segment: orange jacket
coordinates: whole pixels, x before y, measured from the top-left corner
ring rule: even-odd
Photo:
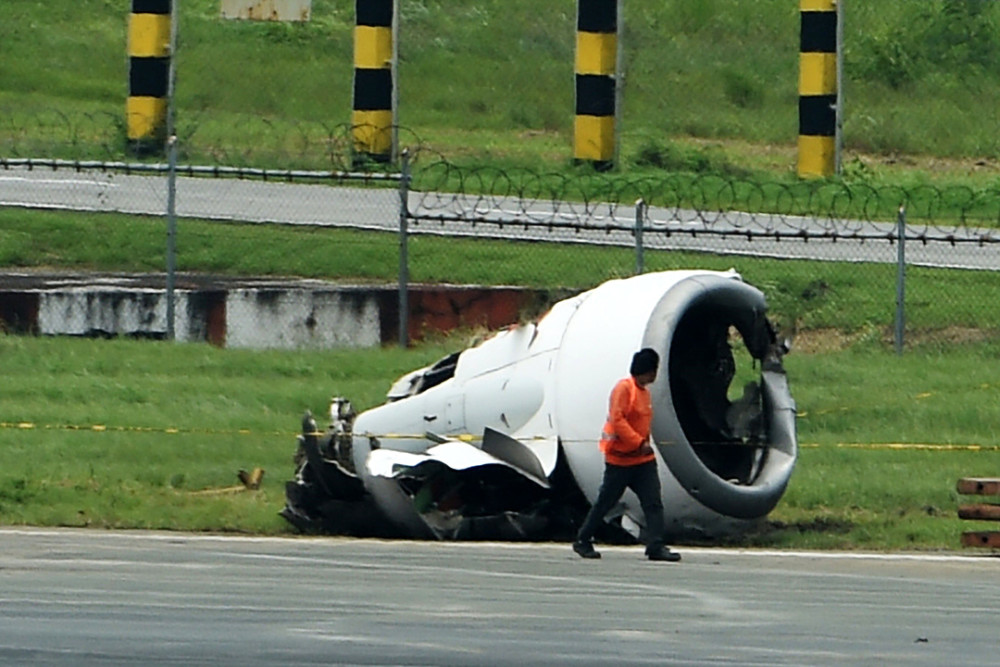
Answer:
[[[649,439],[652,414],[651,398],[648,389],[637,385],[633,376],[619,381],[612,390],[609,403],[609,411],[600,442],[600,447],[608,464],[622,466],[634,466],[654,460],[655,456],[651,448],[641,446]]]

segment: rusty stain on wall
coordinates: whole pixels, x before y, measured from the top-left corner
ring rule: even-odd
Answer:
[[[223,18],[228,19],[272,21],[308,22],[311,17],[311,6],[312,0],[221,0],[221,14]]]
[[[428,331],[445,332],[460,328],[484,328],[492,330],[517,322],[521,312],[531,299],[531,295],[520,289],[445,289],[435,290],[433,286],[413,291],[410,296],[409,331],[412,340],[421,340]]]

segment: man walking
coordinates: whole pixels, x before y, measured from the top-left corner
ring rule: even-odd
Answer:
[[[619,381],[612,390],[609,403],[609,412],[600,443],[606,464],[602,483],[597,497],[577,535],[572,549],[583,558],[593,559],[602,557],[592,544],[593,537],[604,517],[619,500],[627,488],[631,488],[638,496],[645,518],[648,538],[645,553],[650,560],[676,562],[682,558],[664,545],[664,518],[660,485],[655,458],[650,439],[650,427],[652,416],[652,404],[648,386],[656,379],[660,358],[654,349],[644,348],[633,355],[630,370],[630,376]]]

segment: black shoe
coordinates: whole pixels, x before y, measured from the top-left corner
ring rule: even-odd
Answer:
[[[677,562],[681,560],[681,556],[679,553],[672,551],[667,547],[661,547],[646,553],[647,558],[652,561]]]
[[[593,546],[591,542],[578,542],[573,542],[572,549],[581,557],[587,559],[600,559],[601,555]]]

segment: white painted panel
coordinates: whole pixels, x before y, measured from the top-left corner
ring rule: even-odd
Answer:
[[[311,6],[312,0],[221,0],[221,14],[223,18],[230,19],[280,21],[309,21],[311,17]]]
[[[47,335],[89,335],[102,334],[112,336],[166,336],[167,330],[166,296],[163,290],[143,289],[103,290],[77,288],[76,289],[43,291],[39,296],[38,329],[40,333]],[[189,294],[184,291],[176,291],[175,323],[176,341],[183,342],[206,340],[203,322],[192,321],[189,305]]]
[[[226,306],[227,318],[226,347],[271,348],[285,348],[373,347],[380,344],[380,317],[377,302],[371,294],[283,289],[235,289],[228,293]]]

